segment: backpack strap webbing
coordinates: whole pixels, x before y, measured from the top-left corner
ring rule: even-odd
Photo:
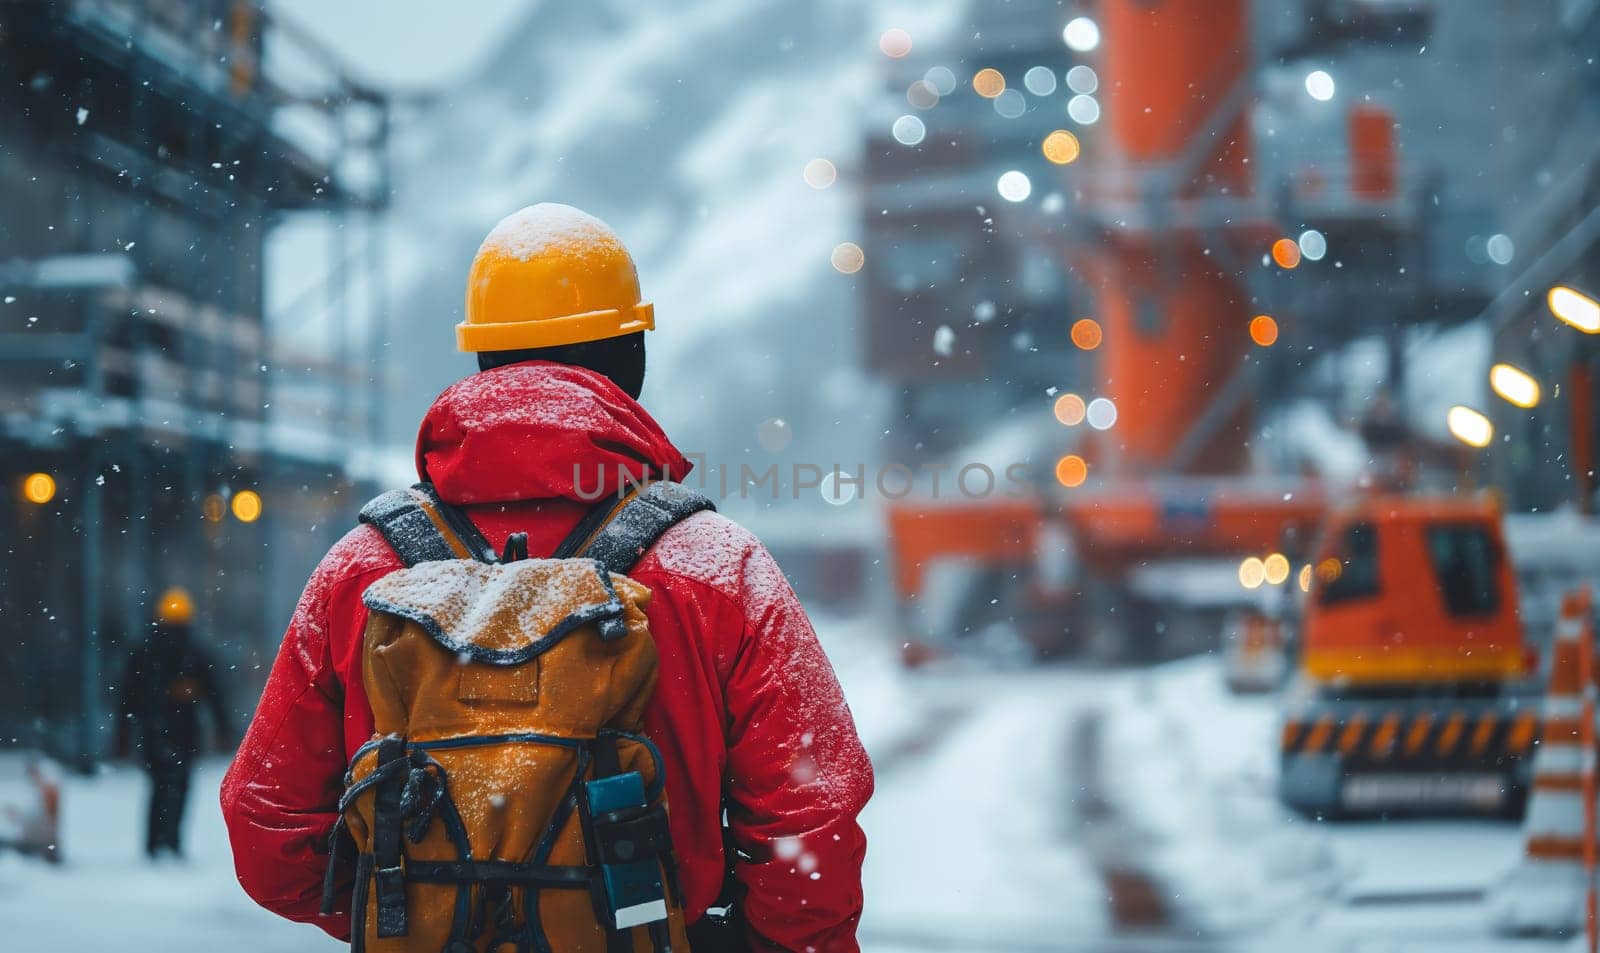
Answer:
[[[602,505],[585,517],[556,552],[555,557],[582,556],[593,559],[606,571],[621,574],[629,572],[651,546],[672,526],[693,514],[705,510],[715,510],[715,506],[709,498],[678,483],[667,481],[657,481],[635,490],[614,506]],[[588,524],[592,520],[597,524],[591,529]]]
[[[473,559],[484,562],[496,562],[496,557],[491,547],[464,513],[442,501],[430,483],[419,483],[410,488],[386,492],[367,503],[360,512],[360,521],[376,528],[407,568],[422,562],[458,559]]]

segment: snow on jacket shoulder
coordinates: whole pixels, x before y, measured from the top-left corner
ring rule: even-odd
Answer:
[[[646,610],[659,651],[660,679],[645,721],[666,762],[673,840],[690,921],[716,899],[725,865],[720,816],[726,791],[730,834],[747,860],[738,864],[754,944],[765,949],[855,952],[864,838],[855,817],[872,792],[872,773],[836,679],[803,610],[774,561],[754,536],[716,513],[700,513],[672,528],[630,573],[655,593]],[[222,797],[240,883],[264,907],[346,937],[348,916],[321,917],[317,911],[327,847],[348,755],[371,735],[372,720],[361,682],[360,642],[366,618],[361,591],[400,564],[374,529],[359,526],[336,545],[313,574],[292,619],[250,728],[224,783]],[[550,552],[590,505],[579,498],[627,479],[685,476],[689,466],[643,410],[598,374],[559,365],[528,363],[472,376],[443,393],[422,423],[417,466],[448,502],[462,506],[497,549],[511,532],[528,532],[531,553]],[[348,875],[340,889],[348,910]]]

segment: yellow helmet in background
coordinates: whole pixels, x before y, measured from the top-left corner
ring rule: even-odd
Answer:
[[[187,625],[192,622],[195,614],[195,606],[192,598],[186,589],[179,587],[170,587],[162,593],[155,611],[156,622],[165,625]]]
[[[501,220],[480,245],[471,267],[466,293],[465,320],[457,326],[458,349],[468,352],[502,351],[550,347],[611,338],[654,328],[653,304],[642,301],[636,269],[630,254],[612,229],[597,218],[565,204],[543,203],[523,208]]]

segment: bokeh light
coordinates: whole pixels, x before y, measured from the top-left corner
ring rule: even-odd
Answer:
[[[1022,93],[1015,89],[1005,89],[993,99],[993,106],[997,114],[1006,119],[1015,119],[1020,117],[1026,112],[1027,106],[1026,100]]]
[[[1080,94],[1072,97],[1068,102],[1067,111],[1070,118],[1081,125],[1093,125],[1100,117],[1100,107],[1097,100],[1092,96],[1085,94]]]
[[[972,81],[973,89],[982,97],[993,99],[1006,89],[1006,83],[1004,77],[998,70],[991,68],[985,68],[978,71],[974,76]]]
[[[1249,336],[1256,345],[1262,347],[1270,347],[1278,340],[1279,330],[1276,320],[1268,315],[1262,314],[1254,317],[1249,324]]]
[[[1531,408],[1538,405],[1541,395],[1541,389],[1537,380],[1524,371],[1512,365],[1504,363],[1497,363],[1490,368],[1489,379],[1491,387],[1497,394],[1510,403],[1521,408]]]
[[[1238,568],[1238,578],[1242,586],[1247,589],[1257,589],[1262,586],[1266,578],[1265,564],[1260,557],[1251,556],[1242,560]]]
[[[1057,88],[1057,80],[1053,70],[1044,66],[1034,66],[1024,73],[1023,84],[1029,93],[1041,97],[1053,94]]]
[[[1055,477],[1063,487],[1073,488],[1082,485],[1086,480],[1088,469],[1085,459],[1075,454],[1068,454],[1059,459],[1055,467]]]
[[[1075,393],[1063,393],[1053,404],[1054,415],[1059,422],[1066,426],[1077,426],[1084,421],[1086,413],[1086,405],[1082,397]]]
[[[807,185],[816,190],[822,190],[831,186],[837,180],[837,170],[833,163],[825,158],[818,157],[811,160],[805,165],[802,174],[803,178]]]
[[[1011,202],[1020,202],[1026,200],[1031,193],[1031,181],[1025,173],[1017,170],[1011,170],[1002,174],[997,181],[997,189],[1001,197]]]
[[[1118,415],[1117,409],[1114,403],[1108,398],[1100,397],[1089,402],[1086,409],[1086,420],[1092,428],[1102,431],[1108,430],[1115,425]]]
[[[252,490],[245,489],[234,495],[231,502],[231,510],[236,519],[244,523],[252,523],[259,519],[263,511],[263,502],[259,494]]]
[[[1329,101],[1334,97],[1336,89],[1334,79],[1328,72],[1319,69],[1311,71],[1306,75],[1304,83],[1307,93],[1314,99],[1320,101]]]
[[[1488,238],[1485,245],[1485,251],[1490,261],[1498,265],[1506,265],[1512,262],[1515,255],[1515,246],[1513,240],[1507,235],[1503,233],[1496,233]]]
[[[1492,441],[1494,433],[1493,425],[1489,418],[1477,410],[1461,405],[1455,405],[1448,411],[1446,421],[1449,432],[1459,440],[1471,447],[1480,448],[1486,447]]]
[[[1321,232],[1315,229],[1308,229],[1301,234],[1297,242],[1300,252],[1307,261],[1319,261],[1325,256],[1327,249],[1326,237]]]
[[[897,59],[905,57],[912,51],[912,38],[909,32],[902,28],[889,28],[881,34],[879,41],[879,49],[886,56]]]
[[[939,102],[941,95],[933,84],[925,79],[919,79],[909,85],[906,96],[908,103],[915,108],[922,110],[933,109]]]
[[[1284,269],[1293,269],[1299,265],[1301,260],[1301,254],[1299,246],[1294,240],[1287,238],[1280,238],[1271,245],[1271,258],[1280,267]]]
[[[1288,559],[1283,553],[1272,553],[1263,559],[1263,566],[1265,581],[1272,585],[1280,585],[1287,581],[1291,567]]]
[[[1307,563],[1302,566],[1298,574],[1298,583],[1299,589],[1303,592],[1309,592],[1311,587],[1313,572],[1311,564]]]
[[[21,491],[23,499],[30,503],[41,505],[48,503],[54,498],[57,488],[56,482],[51,474],[43,472],[35,472],[26,476],[21,485]]]
[[[1041,149],[1046,159],[1054,164],[1065,165],[1073,162],[1081,155],[1081,145],[1077,137],[1069,131],[1057,129],[1048,134],[1043,141]]]
[[[1098,88],[1098,76],[1094,69],[1088,65],[1080,64],[1068,70],[1066,74],[1066,82],[1068,87],[1073,93],[1082,94],[1093,94]]]
[[[1098,322],[1091,318],[1084,318],[1077,321],[1071,326],[1070,335],[1072,343],[1081,350],[1095,350],[1103,341],[1103,331]]]
[[[1088,52],[1097,48],[1100,42],[1100,31],[1096,22],[1088,17],[1079,16],[1068,22],[1063,30],[1063,40],[1068,47],[1077,52]]]
[[[1551,312],[1562,321],[1573,327],[1590,334],[1600,333],[1600,302],[1570,287],[1560,285],[1551,288],[1547,295],[1547,304]]]
[[[941,66],[935,66],[926,71],[923,78],[935,91],[940,97],[949,95],[955,90],[958,83],[954,72],[947,67]]]
[[[860,246],[852,242],[843,242],[835,246],[830,257],[831,264],[838,271],[844,274],[853,274],[859,271],[864,265],[864,252]]]
[[[895,120],[890,131],[894,138],[903,145],[912,146],[918,145],[924,140],[926,133],[926,126],[919,117],[912,115],[904,115]]]

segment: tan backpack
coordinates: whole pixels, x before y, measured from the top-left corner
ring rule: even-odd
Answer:
[[[599,506],[575,528],[551,559],[528,559],[525,534],[514,534],[497,557],[465,515],[442,503],[427,483],[382,495],[363,508],[362,519],[379,530],[406,565],[367,588],[362,678],[374,717],[375,735],[352,757],[330,853],[323,908],[330,913],[345,850],[355,845],[352,950],[374,953],[684,953],[688,950],[669,834],[660,755],[640,729],[657,676],[657,653],[643,612],[650,591],[624,574],[668,527],[711,502],[674,483],[657,482]]]

